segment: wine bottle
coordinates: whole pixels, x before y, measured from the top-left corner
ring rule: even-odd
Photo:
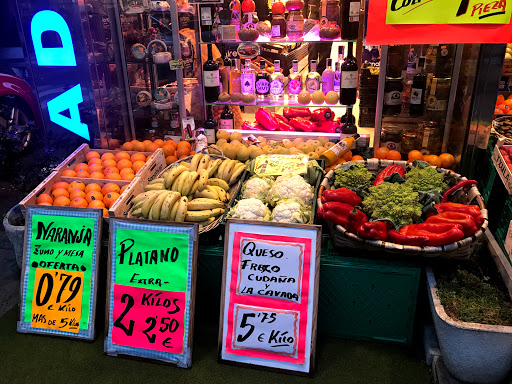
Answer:
[[[355,123],[355,119],[352,114],[352,108],[348,108],[347,111],[347,117],[346,121],[341,127],[341,133],[346,134],[356,134],[357,132],[357,127]]]
[[[225,105],[224,111],[221,113],[220,122],[220,129],[226,130],[230,130],[234,129],[234,116],[232,112],[230,110],[228,105]]]
[[[340,102],[343,105],[355,105],[357,96],[358,76],[358,65],[356,60],[353,54],[353,43],[349,41],[348,46],[348,52],[347,56],[345,60],[341,65],[341,79]]]
[[[341,24],[342,28],[341,35],[344,40],[357,40],[359,32],[359,23],[360,5],[360,1],[342,0],[342,12],[341,10],[342,17]]]
[[[217,101],[220,93],[220,84],[219,67],[217,63],[213,59],[212,48],[212,44],[208,44],[208,57],[207,61],[203,64],[203,68],[205,101],[208,103],[212,103]]]
[[[217,124],[213,118],[212,110],[212,106],[207,106],[207,118],[203,126],[204,128],[206,137],[209,144],[212,144],[216,142],[216,133],[218,128]]]
[[[212,5],[208,5],[206,6],[200,6],[201,33],[201,38],[203,42],[212,42],[217,39],[213,33],[214,15],[214,10]]]
[[[414,75],[411,90],[411,96],[409,114],[419,116],[423,115],[424,109],[425,92],[426,88],[427,78],[423,71],[425,63],[425,57],[420,57],[418,60],[417,70],[418,72]]]
[[[256,74],[256,79],[255,86],[256,96],[259,101],[264,101],[268,96],[270,92],[270,76],[267,72],[265,68],[265,60],[260,60],[260,72]]]

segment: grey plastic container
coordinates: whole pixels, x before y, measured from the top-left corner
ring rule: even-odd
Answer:
[[[25,220],[21,207],[23,207],[18,204],[11,208],[8,212],[4,218],[3,223],[6,233],[10,241],[13,245],[18,266],[21,268],[23,257],[23,246],[24,242],[25,228],[24,224]]]

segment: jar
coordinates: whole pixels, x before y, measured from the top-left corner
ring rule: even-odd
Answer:
[[[287,27],[285,19],[283,14],[275,14],[271,22],[271,28],[272,30],[271,35],[271,39],[281,39],[286,37],[286,33]]]
[[[404,66],[404,46],[400,45],[389,46],[388,57],[388,62],[386,75],[390,77],[398,78],[402,75],[402,71]]]
[[[430,86],[429,95],[427,99],[427,110],[432,111],[436,111],[443,112],[443,116],[447,108],[450,91],[451,78],[439,78],[433,77],[432,81]]]
[[[340,21],[340,5],[339,0],[327,0],[325,7],[326,10],[325,15],[328,21],[331,21],[336,23],[337,25]]]
[[[388,124],[390,125],[383,125],[381,132],[380,147],[385,146],[391,150],[395,150],[400,151],[402,138],[402,129],[398,126]]]
[[[248,12],[243,14],[242,21],[242,28],[256,29],[256,27],[259,21],[258,17],[256,12]]]
[[[286,25],[286,33],[289,38],[294,39],[303,37],[304,18],[301,11],[297,10],[289,11],[288,19]]]
[[[388,115],[395,115],[400,114],[402,105],[403,79],[402,77],[392,78],[394,77],[386,77],[386,80],[384,92],[384,99],[383,114]]]
[[[408,131],[403,134],[401,144],[401,152],[403,155],[407,155],[410,151],[414,150],[418,150],[421,149],[421,142],[418,136],[418,132],[416,131]]]
[[[437,122],[433,121],[429,121],[420,126],[418,138],[421,144],[421,152],[426,155],[433,154],[439,154],[441,150],[442,144],[442,131]]]

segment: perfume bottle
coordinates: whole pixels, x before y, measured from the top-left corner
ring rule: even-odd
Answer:
[[[284,98],[284,75],[280,71],[280,60],[274,60],[274,72],[271,76],[270,89],[270,96],[272,101],[277,102],[282,102]]]
[[[298,95],[302,90],[303,85],[302,82],[302,76],[298,70],[298,60],[293,60],[292,65],[292,72],[289,76],[288,87],[288,98],[289,102],[296,103],[298,102]]]

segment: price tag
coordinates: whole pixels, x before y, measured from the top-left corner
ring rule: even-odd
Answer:
[[[273,155],[263,155],[256,157],[255,162],[254,173],[260,175],[276,176],[290,173],[297,174],[306,174],[308,165],[309,158],[307,154],[287,155],[271,154]]]
[[[101,236],[102,214],[100,210],[87,209],[29,206],[27,210],[26,239],[24,250],[22,299],[20,319],[17,331],[29,333],[42,333],[86,339],[94,339],[94,330],[98,249]]]
[[[312,331],[316,317],[318,293],[316,289],[318,278],[316,267],[319,262],[319,239],[322,231],[318,226],[248,223],[244,220],[229,219],[226,228],[227,247],[225,248],[224,277],[223,286],[225,286],[221,317],[222,321],[219,340],[222,360],[271,368],[306,373],[311,372],[315,341]]]
[[[192,324],[191,304],[194,291],[192,275],[196,273],[193,267],[197,251],[197,226],[192,224],[172,225],[143,221],[111,220],[110,253],[109,310],[109,323],[105,349],[108,355],[128,355],[160,360],[182,367],[189,367],[191,363],[191,340],[189,330]]]

